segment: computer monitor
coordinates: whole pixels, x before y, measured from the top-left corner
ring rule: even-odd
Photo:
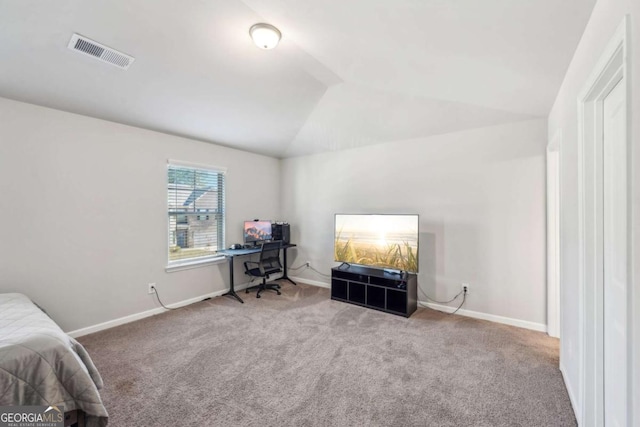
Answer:
[[[252,221],[244,221],[244,243],[247,244],[252,243],[256,244],[265,241],[272,240],[272,226],[271,221]]]

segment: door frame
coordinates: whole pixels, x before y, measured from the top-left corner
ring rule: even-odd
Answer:
[[[561,338],[562,320],[561,313],[562,303],[560,278],[561,278],[561,248],[560,244],[561,234],[560,230],[561,220],[561,157],[562,131],[560,128],[551,139],[547,147],[546,154],[547,186],[547,333],[552,337]]]
[[[580,362],[580,384],[581,420],[583,426],[602,426],[604,422],[604,310],[603,306],[604,260],[604,238],[603,229],[604,211],[603,164],[603,101],[616,84],[623,84],[625,93],[627,164],[625,163],[627,180],[623,199],[627,216],[626,227],[630,235],[630,149],[630,104],[631,96],[629,52],[629,17],[625,16],[597,63],[578,98],[578,126],[579,142],[578,146],[579,244],[579,331],[582,356]],[[629,297],[627,309],[627,369],[631,374],[631,310]],[[630,239],[627,239],[627,275],[626,292],[630,295],[631,262]],[[627,381],[627,419],[632,422],[631,381]]]

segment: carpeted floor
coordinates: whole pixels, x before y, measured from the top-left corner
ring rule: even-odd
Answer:
[[[110,426],[546,426],[576,426],[575,420],[558,367],[558,341],[542,333],[421,309],[408,319],[330,300],[329,290],[312,286],[283,284],[283,296],[268,291],[261,299],[242,293],[245,305],[227,297],[220,297],[81,338],[106,382],[101,395],[110,414]]]

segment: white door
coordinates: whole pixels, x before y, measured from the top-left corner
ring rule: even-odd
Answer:
[[[627,237],[626,175],[626,112],[624,83],[619,82],[604,99],[603,106],[603,213],[604,222],[603,226],[604,260],[603,306],[604,388],[604,423],[606,427],[627,426],[627,316]]]

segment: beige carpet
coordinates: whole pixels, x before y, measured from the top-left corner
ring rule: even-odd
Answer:
[[[558,341],[541,333],[458,316],[450,316],[422,308],[408,319],[329,300],[329,290],[310,286],[283,284],[283,296],[267,291],[261,299],[242,293],[245,305],[227,297],[220,297],[81,338],[105,380],[102,396],[110,415],[110,426],[540,426],[576,426],[575,420],[558,367]]]

